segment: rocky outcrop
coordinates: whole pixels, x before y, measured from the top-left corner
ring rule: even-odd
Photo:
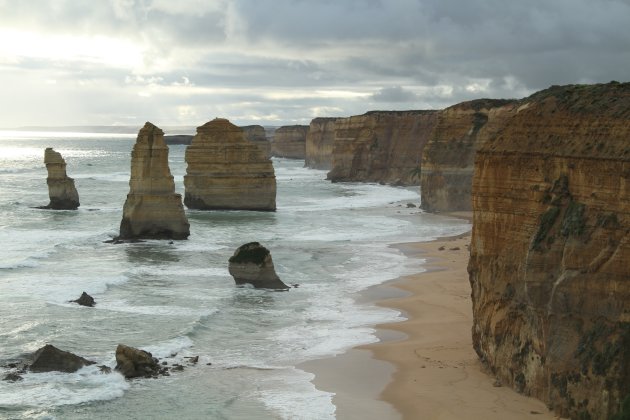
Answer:
[[[146,351],[121,344],[118,344],[115,355],[117,364],[116,365],[115,370],[121,373],[125,378],[146,377],[151,377],[157,375],[161,369],[158,359],[153,357],[151,353]]]
[[[422,151],[436,122],[437,111],[372,111],[362,115],[338,119],[335,123],[335,135],[332,156],[332,168],[328,175],[328,179],[334,182],[358,181],[365,182],[376,182],[400,185],[418,185],[420,165]]]
[[[320,117],[312,120],[310,124],[306,138],[305,153],[305,167],[316,169],[325,169],[330,170],[332,167],[332,158],[333,146],[335,135],[335,122],[338,118],[324,118]]]
[[[424,210],[432,212],[457,211],[470,211],[472,207],[471,202],[471,189],[475,152],[484,141],[502,127],[506,119],[516,111],[516,101],[503,100],[480,99],[455,105],[439,112],[434,130],[422,153],[422,158],[420,182],[421,188],[421,206]]]
[[[559,414],[573,418],[606,419],[618,412],[623,399],[630,400],[630,187],[630,84],[611,83],[604,85],[555,86],[524,99],[502,129],[480,146],[476,158],[472,190],[474,217],[469,268],[474,317],[473,340],[475,350],[501,382],[544,401]]]
[[[281,290],[289,290],[288,286],[280,280],[276,273],[271,255],[268,249],[256,242],[252,242],[240,246],[229,260],[229,272],[233,277],[237,284],[250,284],[257,288],[261,288]]]
[[[121,223],[119,240],[132,239],[186,239],[189,235],[189,226],[182,203],[181,195],[175,193],[174,180],[168,165],[168,147],[164,141],[163,131],[148,121],[139,132],[131,156],[131,167],[130,190],[123,208],[123,217]]]
[[[61,350],[52,345],[48,344],[37,350],[32,356],[32,362],[29,368],[31,372],[45,372],[58,371],[70,373],[76,371],[85,366],[94,364],[95,363],[69,352]]]
[[[263,153],[266,158],[271,158],[271,143],[268,141],[264,127],[260,125],[250,125],[248,126],[241,126],[245,137],[247,140],[257,145]]]
[[[284,158],[299,159],[305,159],[305,151],[306,137],[310,126],[296,125],[291,126],[283,126],[276,129],[273,136],[273,140],[271,144],[271,148],[272,156]]]
[[[70,301],[71,302],[76,303],[82,306],[93,307],[95,304],[94,298],[85,292],[82,292],[81,296],[78,299]]]
[[[273,166],[270,160],[266,158],[258,147],[245,139],[242,129],[232,124],[226,119],[217,118],[198,128],[192,143],[186,150],[187,173],[184,178],[184,184],[186,189],[184,202],[187,207],[193,209],[210,210],[214,209],[276,211],[276,180]]]
[[[48,171],[47,182],[50,201],[48,205],[40,208],[58,210],[75,210],[80,206],[78,193],[75,186],[73,179],[67,176],[66,171],[66,163],[61,154],[55,151],[51,148],[45,148],[44,162]]]

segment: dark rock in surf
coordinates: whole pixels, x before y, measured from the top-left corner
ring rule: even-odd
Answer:
[[[161,367],[158,359],[153,357],[152,354],[146,351],[121,344],[119,344],[116,350],[116,360],[117,364],[115,370],[121,373],[126,378],[147,377],[151,377],[160,373]]]
[[[237,284],[250,284],[257,288],[262,288],[280,290],[289,290],[289,286],[280,280],[275,271],[274,265],[269,250],[257,242],[252,242],[243,245],[236,250],[234,254],[229,260],[229,271]]]
[[[85,292],[83,292],[79,298],[75,300],[70,301],[78,304],[82,306],[92,307],[96,304],[93,298]]]
[[[85,366],[94,364],[95,362],[86,359],[69,352],[61,350],[52,345],[48,344],[37,350],[32,356],[32,362],[29,367],[29,370],[33,372],[45,372],[58,371],[70,373],[74,372]]]

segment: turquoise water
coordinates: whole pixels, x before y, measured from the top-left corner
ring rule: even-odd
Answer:
[[[336,185],[325,181],[326,172],[303,168],[303,161],[273,159],[278,184],[277,213],[187,211],[192,233],[187,241],[148,241],[143,243],[111,245],[103,242],[117,235],[129,179],[130,153],[135,136],[116,135],[0,132],[0,328],[0,365],[49,343],[113,368],[117,343],[143,348],[170,362],[187,365],[186,357],[199,355],[199,363],[167,377],[126,381],[118,374],[103,375],[93,365],[74,373],[27,373],[21,382],[0,381],[0,418],[96,419],[100,418],[323,419],[336,418],[331,395],[312,386],[313,375],[294,367],[303,361],[330,356],[357,345],[376,341],[373,325],[401,319],[398,312],[355,301],[360,291],[418,269],[418,260],[410,260],[389,245],[460,233],[468,229],[467,222],[431,216],[405,205],[421,201],[417,189],[353,183]],[[283,293],[235,287],[226,263],[238,245],[255,240],[270,248],[277,271],[283,282],[300,286]],[[45,147],[53,147],[66,158],[68,175],[74,178],[82,203],[78,211],[48,211],[33,208],[49,203],[43,157]],[[179,193],[183,193],[184,146],[170,146],[169,164]],[[69,302],[85,291],[97,300],[96,308],[85,308]]]

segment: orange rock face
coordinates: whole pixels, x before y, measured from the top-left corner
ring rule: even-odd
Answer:
[[[276,128],[271,145],[271,150],[272,156],[285,158],[298,159],[305,159],[305,150],[306,138],[309,127],[301,125],[294,125]]]
[[[46,206],[41,208],[57,210],[75,210],[80,206],[78,193],[75,186],[73,178],[68,177],[66,173],[66,163],[61,154],[55,151],[51,148],[45,148],[44,162],[46,166],[48,174],[47,181],[49,192],[50,203]]]
[[[471,187],[475,152],[480,144],[495,133],[503,124],[505,119],[515,111],[515,101],[480,99],[458,104],[439,112],[435,128],[423,150],[421,178],[421,207],[427,211],[471,211]]]
[[[311,121],[306,139],[305,162],[305,167],[316,169],[332,169],[332,156],[335,133],[335,123],[337,118],[321,118],[316,118]]]
[[[605,419],[619,411],[621,402],[630,392],[630,84],[611,83],[603,85],[553,87],[520,101],[516,111],[496,134],[481,145],[476,157],[472,194],[474,217],[469,268],[474,317],[473,342],[479,356],[502,382],[544,401],[558,413],[573,418]]]
[[[371,182],[380,182],[399,185],[418,185],[422,151],[437,121],[437,111],[372,111],[362,115],[337,119],[335,123],[335,136],[332,154],[332,168],[327,177],[334,182],[358,181]]]

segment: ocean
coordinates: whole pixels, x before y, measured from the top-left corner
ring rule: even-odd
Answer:
[[[304,168],[301,160],[273,159],[277,181],[277,212],[263,212],[186,210],[191,232],[189,240],[114,244],[104,243],[118,234],[124,201],[129,190],[130,154],[136,136],[119,134],[32,132],[0,132],[0,365],[4,365],[48,343],[114,368],[116,346],[121,343],[150,351],[160,359],[187,366],[184,371],[155,379],[126,380],[118,373],[102,374],[96,364],[72,373],[25,373],[21,382],[0,381],[0,418],[21,419],[335,419],[332,394],[314,388],[312,374],[295,367],[305,361],[329,357],[355,346],[377,341],[374,324],[403,320],[401,313],[357,299],[363,290],[403,275],[422,271],[422,261],[406,257],[390,244],[430,240],[440,236],[459,234],[469,229],[468,222],[424,213],[406,203],[420,204],[419,189],[362,183],[329,183],[325,171]],[[227,269],[228,259],[239,245],[256,240],[270,249],[278,275],[285,283],[300,285],[285,293],[236,286]],[[43,157],[46,146],[62,153],[79,193],[81,205],[78,211],[56,211],[36,209],[49,201]],[[179,193],[183,194],[184,145],[171,145],[169,163]],[[96,299],[96,307],[89,308],[68,302],[85,291]],[[186,357],[200,356],[194,367]],[[9,371],[0,367],[0,379]]]

